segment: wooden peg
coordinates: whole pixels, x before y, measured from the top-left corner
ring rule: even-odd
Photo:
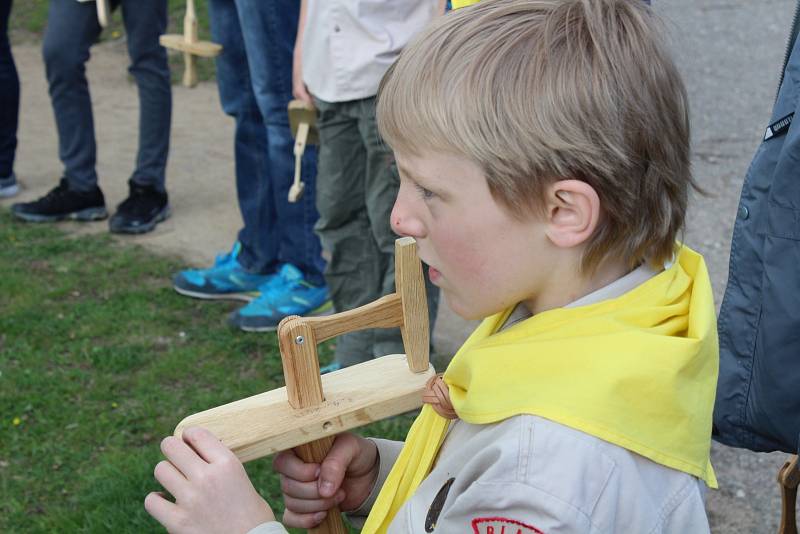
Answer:
[[[108,0],[96,0],[96,4],[97,12],[98,22],[102,29],[108,27],[111,12]]]
[[[800,484],[800,465],[798,465],[798,456],[794,455],[784,465],[780,470],[778,476],[778,482],[781,488],[782,500],[782,510],[779,534],[798,534],[796,519],[796,511],[797,489]]]
[[[295,141],[293,153],[295,157],[295,169],[294,180],[288,194],[288,201],[292,203],[296,202],[303,194],[305,186],[301,179],[302,159],[307,144],[316,144],[318,141],[318,133],[315,127],[316,117],[316,111],[314,107],[300,100],[291,100],[288,106],[289,122]]]
[[[207,41],[198,41],[198,26],[195,8],[194,0],[187,0],[186,12],[184,18],[184,27],[182,35],[170,34],[160,36],[159,41],[162,46],[183,52],[184,58],[184,71],[182,83],[187,87],[193,87],[197,85],[197,76],[196,61],[197,57],[213,57],[221,53],[222,49],[221,45]]]
[[[304,318],[295,316],[285,318],[277,329],[286,386],[189,416],[177,425],[175,435],[179,437],[188,426],[201,426],[212,432],[244,462],[290,448],[297,448],[298,453],[305,461],[318,462],[324,458],[338,433],[415,409],[422,405],[422,394],[429,379],[435,375],[435,370],[428,363],[429,324],[422,271],[413,238],[402,238],[395,242],[397,292],[359,308],[325,317]],[[316,344],[344,333],[370,328],[389,328],[400,326],[408,355],[389,355],[320,376]],[[312,533],[344,533],[340,515],[332,510],[325,522]]]

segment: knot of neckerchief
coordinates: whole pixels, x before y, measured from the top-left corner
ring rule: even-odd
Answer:
[[[457,419],[458,416],[454,409],[450,399],[448,385],[442,379],[440,374],[432,377],[427,381],[425,390],[422,397],[423,402],[431,405],[434,411],[442,417],[449,420]]]

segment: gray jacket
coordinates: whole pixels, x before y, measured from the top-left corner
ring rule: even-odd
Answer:
[[[720,341],[720,370],[714,416],[714,439],[726,444],[761,451],[781,450],[796,453],[800,447],[800,276],[800,126],[793,125],[794,115],[800,103],[800,53],[797,41],[791,49],[779,94],[763,139],[748,170],[742,191],[732,239],[729,278],[718,321]]]

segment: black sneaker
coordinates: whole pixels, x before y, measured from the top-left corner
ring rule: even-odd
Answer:
[[[17,203],[11,206],[12,213],[19,219],[29,222],[52,222],[67,219],[82,221],[92,221],[105,219],[108,215],[105,206],[104,195],[96,185],[92,191],[84,192],[70,190],[66,179],[62,178],[57,186],[44,196],[35,201],[26,203]]]
[[[168,196],[166,192],[161,192],[150,186],[144,186],[129,182],[130,193],[128,198],[117,207],[117,211],[109,221],[110,231],[114,233],[140,234],[152,231],[158,223],[163,221],[170,216],[170,210],[168,202]]]

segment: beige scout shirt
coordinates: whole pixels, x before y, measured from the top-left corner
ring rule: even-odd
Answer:
[[[306,0],[307,4],[302,46],[302,60],[303,78],[311,94],[325,102],[341,102],[362,99],[375,96],[382,77],[414,34],[420,30],[437,14],[439,0]]]
[[[620,533],[701,534],[710,532],[704,505],[705,484],[696,477],[665,467],[628,450],[558,423],[534,415],[519,415],[494,424],[474,425],[458,420],[451,424],[434,468],[395,518],[389,529],[390,534],[424,533],[527,534],[609,534]],[[643,266],[605,287],[569,305],[585,305],[621,295],[652,277],[657,272]],[[364,520],[403,443],[376,439],[380,457],[380,471],[373,493],[359,510],[350,514],[355,523]],[[285,532],[278,523],[268,523],[251,534],[276,534]],[[506,322],[506,327],[526,316],[518,309]]]

